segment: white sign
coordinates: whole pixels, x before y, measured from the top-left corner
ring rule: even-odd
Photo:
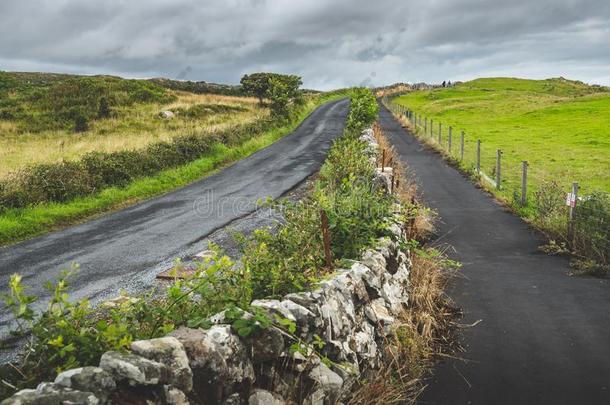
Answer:
[[[567,193],[566,200],[566,205],[571,207],[575,207],[576,205],[576,196],[575,194],[570,192],[571,193]]]

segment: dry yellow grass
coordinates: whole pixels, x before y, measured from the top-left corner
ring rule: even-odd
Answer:
[[[179,97],[175,102],[168,104],[144,104],[116,109],[117,118],[106,119],[92,122],[88,131],[81,133],[75,133],[68,131],[46,131],[38,133],[22,133],[14,123],[0,120],[0,178],[6,177],[9,173],[29,164],[57,162],[63,159],[70,160],[75,159],[88,152],[96,151],[105,152],[143,148],[154,142],[167,141],[179,135],[210,132],[234,125],[252,122],[268,115],[268,110],[259,107],[255,98],[173,92]],[[179,108],[188,108],[198,104],[221,104],[245,107],[245,111],[222,113],[213,113],[197,119],[190,119],[178,116],[165,120],[158,117],[159,112]]]

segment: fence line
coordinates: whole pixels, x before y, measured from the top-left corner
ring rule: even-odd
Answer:
[[[516,164],[510,160],[501,149],[496,149],[491,156],[485,153],[484,145],[480,139],[467,139],[467,134],[452,127],[443,125],[441,121],[433,119],[395,103],[384,97],[381,102],[396,115],[402,116],[410,122],[416,134],[441,151],[462,168],[476,175],[482,181],[490,186],[494,192],[501,195],[523,215],[534,219],[551,237],[561,239],[573,252],[582,253],[605,266],[609,266],[610,248],[610,194],[606,192],[599,192],[586,196],[580,196],[578,183],[574,182],[569,191],[561,187],[558,180],[541,174],[539,168],[531,167],[530,162],[523,160]],[[459,132],[459,147],[456,147],[456,136]],[[474,151],[471,150],[474,143]]]

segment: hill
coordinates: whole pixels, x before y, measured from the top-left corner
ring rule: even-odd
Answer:
[[[153,142],[168,141],[176,136],[198,132],[208,132],[231,125],[250,122],[267,115],[267,110],[258,106],[253,98],[227,96],[216,94],[227,91],[223,85],[201,84],[189,91],[189,87],[179,88],[175,83],[187,83],[162,79],[148,80],[125,79],[113,76],[84,76],[47,73],[0,72],[0,162],[0,178],[28,164],[56,162],[65,159],[75,159],[91,151],[108,152],[142,148]],[[160,119],[159,113],[167,110],[174,112],[176,116],[171,119]]]
[[[530,80],[511,78],[484,78],[458,84],[454,87],[412,92],[397,98],[396,102],[447,126],[451,125],[455,132],[464,130],[466,134],[466,151],[472,155],[477,138],[482,141],[482,164],[485,171],[492,174],[497,149],[503,150],[504,168],[509,187],[518,185],[521,160],[527,160],[530,164],[530,178],[533,183],[539,183],[546,180],[559,182],[566,191],[574,180],[579,182],[585,191],[610,190],[610,177],[608,173],[610,162],[610,93],[608,88],[560,78],[541,80]]]

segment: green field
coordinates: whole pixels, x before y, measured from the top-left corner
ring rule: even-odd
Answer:
[[[433,119],[435,135],[438,130],[437,122],[442,122],[442,142],[446,142],[448,125],[453,127],[453,155],[458,154],[459,132],[465,130],[465,159],[470,166],[475,160],[477,139],[482,140],[482,169],[488,174],[493,175],[497,148],[503,150],[503,186],[506,193],[512,193],[520,184],[521,160],[529,161],[529,183],[535,186],[544,180],[556,180],[567,191],[573,181],[578,182],[585,193],[595,191],[610,191],[610,89],[562,79],[530,80],[507,78],[485,78],[459,84],[450,88],[435,89],[430,91],[415,91],[394,99],[395,102],[414,111],[419,115]]]

